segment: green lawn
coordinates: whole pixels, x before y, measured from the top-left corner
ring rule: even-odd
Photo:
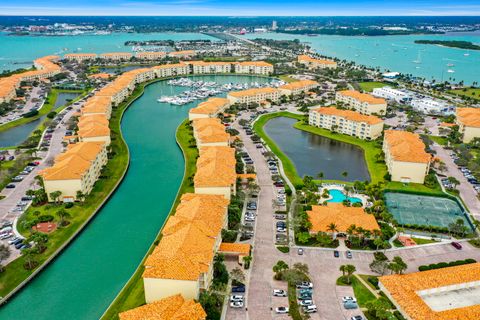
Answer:
[[[71,216],[70,223],[67,227],[58,229],[57,231],[49,235],[48,247],[43,253],[35,256],[40,266],[50,257],[57,254],[61,246],[75,237],[77,231],[85,225],[85,224],[100,207],[103,201],[113,192],[126,170],[129,159],[128,149],[121,135],[120,128],[120,123],[123,112],[131,102],[142,93],[141,88],[137,88],[129,99],[118,107],[113,109],[110,125],[112,141],[110,146],[116,155],[109,160],[102,173],[103,178],[97,181],[91,193],[82,204],[75,204],[73,208],[67,209]],[[23,266],[25,262],[24,258],[20,257],[6,266],[6,271],[0,274],[0,296],[4,296],[10,292],[29,276],[31,275],[34,270],[25,270]],[[24,229],[22,221],[30,219],[35,216],[33,212],[38,211],[42,214],[47,214],[54,215],[62,207],[51,205],[46,205],[38,207],[30,207],[20,218],[18,223],[20,232],[27,237],[28,231]]]
[[[473,98],[479,100],[480,98],[480,88],[468,88],[464,91],[463,89],[450,90],[449,93],[465,97]]]
[[[144,261],[155,247],[161,237],[160,232],[157,238],[148,251],[136,271],[101,318],[103,320],[118,319],[118,313],[140,306],[145,304],[144,291],[142,277],[144,268],[143,265]],[[178,127],[176,135],[177,141],[183,153],[185,160],[185,171],[181,186],[170,212],[170,216],[174,212],[179,202],[182,194],[194,191],[192,180],[196,170],[196,161],[198,154],[197,148],[190,145],[189,142],[193,137],[193,133],[190,127],[188,118]]]
[[[279,78],[279,79],[288,83],[295,82],[299,80],[293,78],[288,75],[280,75],[276,77]]]
[[[412,236],[412,240],[418,245],[434,243],[437,243],[438,241],[430,239],[417,238],[413,237]]]
[[[387,182],[387,183],[385,187],[388,191],[400,191],[412,192],[427,195],[437,195],[444,196],[445,194],[442,190],[439,184],[438,183],[434,189],[430,188],[424,185],[415,183],[410,183],[406,184],[401,182]]]
[[[53,108],[57,99],[59,93],[64,92],[68,93],[71,92],[81,92],[83,91],[75,90],[52,89],[47,97],[47,101],[39,111],[39,114],[33,117],[25,118],[21,118],[2,125],[0,125],[0,132],[10,129],[14,127],[28,123],[37,119],[49,113]]]
[[[376,300],[376,298],[374,294],[353,275],[351,277],[351,283],[350,285],[346,283],[346,277],[341,277],[337,279],[337,285],[346,286],[352,286],[354,293],[355,297],[357,300],[358,305],[361,307],[365,307],[365,306],[369,301]]]
[[[385,86],[392,85],[390,84],[389,84],[381,82],[361,82],[357,84],[359,85],[359,87],[364,91],[368,92],[372,92],[374,88],[381,88]]]
[[[440,145],[444,146],[448,145],[447,144],[448,139],[445,137],[429,135],[428,138]]]

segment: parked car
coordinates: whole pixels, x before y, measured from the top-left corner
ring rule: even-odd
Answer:
[[[11,189],[16,187],[16,185],[11,183],[9,184],[7,184],[6,187],[7,189]]]
[[[355,302],[355,303],[357,302],[355,298],[350,296],[344,296],[343,298],[342,296],[342,301],[343,303],[348,302]]]
[[[339,258],[339,251],[335,250],[334,251],[334,256],[335,258]]]
[[[306,281],[302,281],[304,282],[301,282],[296,285],[297,289],[313,289],[313,283]]]
[[[230,307],[235,308],[243,308],[244,306],[244,305],[243,301],[237,301],[233,302],[230,302]]]
[[[275,310],[277,314],[287,314],[289,310],[289,308],[287,307],[283,307],[283,306],[281,307],[277,307]]]
[[[317,308],[316,305],[308,305],[303,307],[303,311],[306,313],[313,313],[317,312]]]
[[[457,249],[457,250],[461,250],[462,249],[462,245],[460,243],[456,242],[451,242],[451,245]]]
[[[230,302],[242,301],[244,300],[244,296],[240,295],[231,295],[230,298]]]
[[[276,214],[275,217],[276,219],[281,220],[286,220],[286,215],[284,214]]]
[[[303,300],[299,301],[300,306],[308,306],[313,305],[313,300]]]
[[[284,290],[278,289],[274,289],[273,292],[273,296],[280,297],[285,297],[287,296],[287,292]]]
[[[365,320],[363,316],[359,315],[355,316],[353,316],[349,319],[352,320]]]
[[[348,259],[352,259],[352,255],[351,251],[347,250],[349,251],[346,251],[346,256]]]
[[[298,248],[297,252],[299,256],[300,255],[303,255],[304,251],[303,248]]]
[[[245,286],[234,286],[233,288],[232,286],[231,292],[234,293],[243,293],[247,290],[245,290]]]
[[[347,309],[356,309],[358,308],[358,304],[355,302],[352,301],[348,301],[344,303],[344,308]]]

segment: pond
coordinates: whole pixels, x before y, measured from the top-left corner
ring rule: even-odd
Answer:
[[[300,177],[307,175],[316,177],[319,172],[324,172],[324,179],[331,180],[361,181],[370,180],[370,176],[368,170],[365,160],[363,150],[357,146],[335,140],[296,129],[293,126],[298,120],[286,117],[277,117],[268,121],[264,127],[265,132],[289,158],[296,168],[297,172]],[[345,171],[349,174],[346,178],[341,175]]]
[[[21,143],[26,140],[31,133],[43,120],[46,116],[42,116],[42,117],[25,124],[14,127],[5,131],[0,132],[0,147],[6,147],[15,146]],[[65,104],[69,101],[76,98],[80,94],[76,93],[64,92],[60,92],[54,105],[55,109]]]

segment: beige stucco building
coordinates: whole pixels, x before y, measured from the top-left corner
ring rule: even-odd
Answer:
[[[70,54],[65,54],[64,57],[65,60],[72,61],[81,62],[89,60],[93,60],[97,58],[97,54],[91,53],[72,53]]]
[[[336,102],[343,102],[344,106],[352,109],[363,114],[369,114],[386,115],[387,103],[385,99],[375,97],[369,94],[363,93],[353,90],[345,90],[336,92]]]
[[[367,140],[373,140],[381,136],[383,130],[384,124],[383,120],[377,117],[369,115],[363,115],[357,112],[349,110],[340,110],[333,107],[322,107],[310,110],[309,115],[309,125],[318,127]]]
[[[230,102],[232,104],[238,103],[242,104],[261,103],[268,100],[275,102],[279,100],[280,96],[280,91],[275,88],[265,87],[267,88],[256,88],[239,91],[228,92],[227,98]]]
[[[286,84],[279,87],[280,93],[282,95],[286,95],[288,96],[293,95],[297,95],[302,93],[306,93],[311,90],[318,87],[319,83],[315,81],[311,80],[299,80],[301,81],[297,81]]]
[[[187,63],[191,66],[191,73],[196,74],[202,74],[223,73],[230,73],[232,67],[231,63],[227,62],[213,62],[195,61],[191,61]]]
[[[200,119],[196,119],[192,121],[193,131],[194,137],[196,140],[197,146],[200,150],[203,147],[208,147],[221,146],[228,147],[230,143],[230,135],[225,131],[225,127],[218,118],[202,118]]]
[[[183,63],[180,63],[176,64],[169,64],[156,66],[151,69],[153,69],[155,73],[157,78],[169,77],[173,76],[189,74],[190,72],[190,68],[188,64]]]
[[[213,98],[209,98],[208,100],[198,104],[198,106],[189,110],[189,120],[204,118],[209,118],[216,117],[220,113],[224,111],[230,104],[228,99],[215,97]]]
[[[397,181],[405,183],[424,183],[425,176],[429,171],[432,156],[425,151],[425,145],[417,134],[404,131],[390,130],[386,130],[384,135],[383,150],[385,157],[385,161],[392,181]]]
[[[107,163],[107,157],[106,144],[102,142],[80,142],[76,144],[69,145],[67,151],[57,156],[55,160],[55,164],[51,167],[43,170],[40,173],[43,179],[45,190],[48,196],[48,201],[53,201],[50,195],[52,192],[59,191],[61,192],[60,200],[65,199],[77,199],[77,191],[81,191],[85,195],[89,194],[100,175],[102,167]]]
[[[126,52],[113,52],[111,53],[103,53],[99,55],[99,58],[106,60],[117,61],[124,61],[129,60],[133,57],[132,53]]]
[[[136,53],[135,57],[140,60],[148,60],[150,61],[155,60],[159,60],[165,58],[167,54],[165,53],[167,52],[140,52]]]
[[[255,74],[268,75],[272,73],[273,73],[274,69],[273,65],[269,63],[262,61],[248,61],[244,62],[239,62],[234,65],[234,67],[235,73],[244,74]]]
[[[195,50],[184,50],[180,51],[176,51],[170,52],[168,54],[169,57],[179,58],[178,59],[192,58],[196,54]]]
[[[456,108],[456,117],[457,115],[456,122],[459,127],[459,131],[463,136],[462,138],[464,143],[469,143],[475,138],[480,138],[480,108]]]
[[[297,57],[297,62],[304,65],[309,69],[313,70],[318,69],[335,69],[337,68],[337,64],[335,61],[326,59],[316,59],[306,55],[301,55]]]

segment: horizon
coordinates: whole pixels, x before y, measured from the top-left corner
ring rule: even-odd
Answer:
[[[443,0],[425,0],[419,1],[407,0],[400,4],[395,1],[380,2],[371,0],[357,1],[353,0],[321,2],[310,0],[296,2],[281,0],[268,0],[258,3],[252,0],[243,1],[207,0],[165,0],[161,1],[123,0],[119,1],[109,0],[87,0],[78,5],[59,4],[51,0],[26,0],[19,4],[12,4],[4,0],[0,0],[0,16],[96,16],[100,17],[117,16],[161,17],[190,16],[245,17],[336,17],[374,17],[419,16],[432,17],[467,16],[480,16],[480,4],[474,0],[463,0],[455,2]]]

